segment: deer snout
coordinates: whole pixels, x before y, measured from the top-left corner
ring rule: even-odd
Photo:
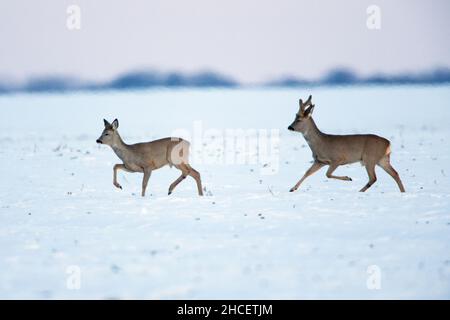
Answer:
[[[99,138],[98,140],[97,138],[96,143],[102,144],[102,142]]]
[[[288,128],[288,130],[293,131],[294,131],[294,129],[291,124]]]

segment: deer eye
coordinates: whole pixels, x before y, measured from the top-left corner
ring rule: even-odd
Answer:
[[[108,136],[109,134],[110,133],[105,133],[105,136]]]

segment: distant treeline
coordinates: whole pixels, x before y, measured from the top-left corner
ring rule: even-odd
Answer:
[[[348,69],[342,68],[340,69],[336,69],[331,71],[322,78],[317,80],[311,80],[293,77],[286,77],[267,83],[267,85],[271,86],[288,87],[305,86],[324,85],[328,86],[345,85],[399,85],[422,84],[432,85],[439,84],[450,83],[450,68],[437,68],[429,71],[418,73],[407,73],[391,75],[387,74],[375,74],[370,76],[364,77],[359,76],[355,73]]]
[[[0,93],[19,92],[58,92],[82,90],[94,91],[109,90],[123,90],[142,89],[156,87],[231,87],[240,86],[237,82],[229,78],[213,72],[204,72],[188,75],[174,72],[170,73],[163,73],[152,71],[139,71],[125,73],[107,82],[97,82],[83,81],[72,77],[56,76],[46,76],[33,78],[20,85],[9,84],[4,79],[0,79]]]
[[[107,82],[90,82],[70,77],[58,76],[45,76],[32,78],[22,84],[12,84],[4,79],[0,79],[0,93],[31,92],[60,92],[85,90],[90,91],[113,90],[128,90],[161,87],[171,88],[182,87],[244,87],[238,81],[214,72],[204,72],[192,74],[184,74],[175,72],[165,73],[150,71],[127,72]],[[419,73],[409,73],[392,75],[382,74],[377,74],[366,77],[359,76],[354,72],[348,69],[340,68],[331,71],[321,78],[316,80],[304,79],[296,77],[288,76],[261,84],[258,86],[273,87],[329,86],[359,85],[392,85],[425,84],[433,85],[437,84],[450,83],[450,68],[438,68],[430,71]]]

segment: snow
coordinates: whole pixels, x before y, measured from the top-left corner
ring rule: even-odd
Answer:
[[[450,87],[417,87],[385,87],[315,88],[310,91],[294,89],[163,90],[67,94],[13,95],[0,96],[0,298],[61,299],[97,298],[204,299],[305,299],[314,298],[413,299],[450,299]],[[392,162],[402,179],[408,193],[401,194],[393,180],[378,167],[378,182],[365,193],[356,192],[368,181],[365,170],[358,164],[338,168],[336,174],[352,176],[353,182],[326,179],[324,169],[307,179],[296,193],[288,192],[310,165],[311,153],[301,135],[287,130],[297,110],[297,99],[311,94],[316,105],[314,117],[320,129],[330,133],[376,133],[392,141]],[[201,174],[206,191],[204,198],[197,196],[194,179],[185,179],[169,197],[167,187],[180,175],[177,169],[166,167],[152,173],[145,199],[140,196],[141,174],[121,173],[117,176],[124,190],[112,186],[112,166],[119,161],[111,149],[94,143],[102,131],[103,119],[120,119],[119,131],[126,142],[133,143],[176,134],[189,139],[195,148],[192,164]],[[270,157],[254,158],[263,149],[225,150],[231,154],[248,156],[247,164],[225,160],[220,134],[239,129],[274,130]]]

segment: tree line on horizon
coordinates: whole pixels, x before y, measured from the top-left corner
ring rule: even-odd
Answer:
[[[82,91],[123,90],[130,90],[154,88],[160,87],[171,88],[191,87],[196,88],[211,88],[215,87],[232,88],[246,86],[231,78],[211,71],[188,74],[173,72],[163,73],[155,71],[132,71],[120,75],[109,81],[99,82],[83,81],[72,77],[58,76],[44,76],[31,78],[22,84],[12,84],[0,79],[0,94],[24,92],[59,92]],[[417,73],[387,74],[376,74],[365,77],[360,76],[348,68],[337,68],[329,72],[321,78],[316,80],[305,79],[292,76],[287,76],[256,85],[263,87],[283,87],[326,86],[365,85],[392,85],[425,84],[432,85],[450,83],[450,68],[437,68],[429,71]]]

